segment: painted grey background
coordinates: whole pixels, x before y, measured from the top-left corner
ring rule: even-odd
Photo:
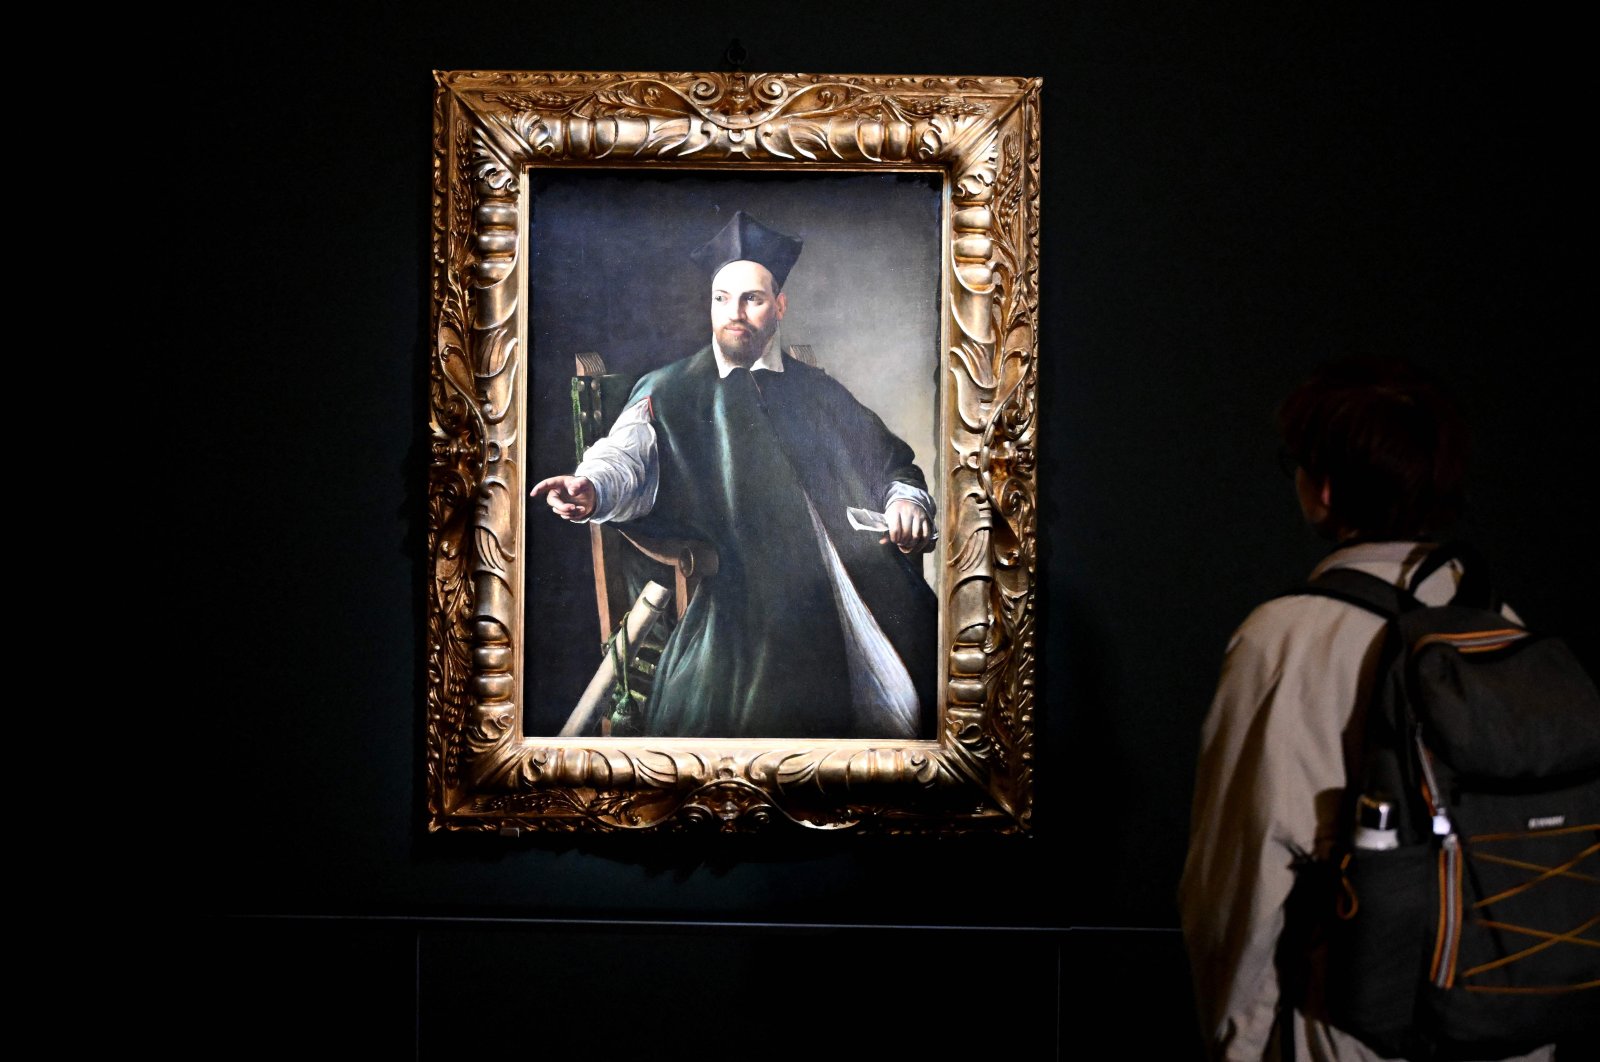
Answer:
[[[573,469],[570,386],[575,352],[599,351],[610,370],[636,376],[693,353],[710,341],[710,278],[688,258],[742,209],[766,226],[804,239],[802,254],[783,285],[788,304],[778,341],[810,344],[819,363],[911,445],[937,499],[937,411],[942,178],[937,174],[881,174],[545,169],[532,174],[529,256],[531,483]],[[555,518],[542,498],[530,501],[528,513],[528,648],[526,732],[556,733],[601,660],[588,531]],[[931,579],[935,555],[928,554],[923,565]]]

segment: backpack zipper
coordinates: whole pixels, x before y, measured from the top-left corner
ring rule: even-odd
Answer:
[[[1461,923],[1461,855],[1459,841],[1432,768],[1430,754],[1422,740],[1420,728],[1414,728],[1413,737],[1423,778],[1424,799],[1432,814],[1432,832],[1441,839],[1439,858],[1440,915],[1430,979],[1437,988],[1451,988],[1455,978]]]
[[[1431,813],[1433,834],[1440,839],[1439,864],[1439,920],[1430,978],[1435,987],[1445,989],[1453,987],[1456,975],[1462,919],[1461,852],[1460,842],[1432,766],[1430,753],[1423,741],[1420,726],[1413,724],[1412,734],[1423,779],[1424,799]],[[1432,644],[1440,644],[1462,654],[1498,651],[1530,636],[1529,632],[1519,626],[1470,632],[1430,634],[1418,639],[1412,646],[1413,654]]]
[[[1433,984],[1439,988],[1452,988],[1455,979],[1461,924],[1460,849],[1457,835],[1452,832],[1443,839],[1440,856],[1441,916],[1432,977]]]
[[[1435,633],[1426,635],[1416,640],[1412,647],[1413,653],[1429,645],[1442,644],[1463,653],[1473,653],[1497,650],[1529,637],[1529,632],[1521,628],[1502,628],[1504,629],[1457,633]]]

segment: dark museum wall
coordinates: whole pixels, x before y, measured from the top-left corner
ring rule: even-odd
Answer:
[[[625,3],[599,8],[438,4],[423,14],[231,9],[207,33],[226,65],[185,106],[206,150],[194,158],[225,193],[194,280],[210,333],[191,361],[203,400],[190,451],[216,533],[199,538],[192,562],[218,597],[202,609],[208,696],[225,696],[199,762],[228,764],[189,871],[202,892],[199,975],[223,1057],[275,1057],[316,1044],[364,1057],[456,1058],[508,1047],[542,1055],[961,1056],[978,1050],[1022,1058],[1196,1058],[1198,1049],[1173,899],[1184,850],[1197,735],[1229,632],[1256,603],[1300,580],[1325,548],[1300,522],[1270,424],[1277,400],[1322,359],[1351,351],[1406,354],[1442,373],[1475,424],[1477,461],[1466,531],[1494,561],[1507,593],[1534,624],[1566,631],[1594,660],[1596,568],[1585,499],[1595,486],[1591,169],[1574,157],[1588,129],[1588,66],[1572,27],[1340,5],[1125,5],[967,4],[759,6]],[[716,70],[736,36],[752,70],[1040,75],[1043,88],[1041,736],[1036,835],[1028,838],[639,841],[429,836],[423,828],[421,621],[432,69]]]

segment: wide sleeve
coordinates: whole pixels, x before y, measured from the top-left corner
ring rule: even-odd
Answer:
[[[936,516],[937,508],[933,498],[926,490],[907,482],[895,480],[890,482],[883,494],[882,507],[886,510],[896,500],[907,500],[918,506],[931,519]]]
[[[1298,855],[1311,853],[1331,828],[1345,781],[1342,738],[1358,688],[1364,641],[1370,641],[1373,623],[1350,624],[1356,610],[1323,598],[1293,597],[1268,602],[1250,616],[1231,641],[1213,702],[1202,730],[1189,847],[1179,894],[1182,926],[1191,964],[1199,1013],[1209,1058],[1259,1062],[1272,1035],[1279,997],[1275,950],[1284,922],[1284,906],[1294,882],[1293,863]]]
[[[619,416],[608,434],[587,449],[574,474],[589,479],[596,492],[596,507],[590,518],[596,523],[626,521],[644,516],[653,509],[659,485],[659,456],[650,400],[644,399],[635,402]]]
[[[916,462],[912,447],[892,432],[878,415],[854,397],[844,385],[818,369],[811,378],[819,391],[820,411],[864,482],[873,487],[877,502],[886,505],[885,494],[894,483],[905,484],[926,494],[926,478]]]

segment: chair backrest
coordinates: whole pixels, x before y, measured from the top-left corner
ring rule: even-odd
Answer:
[[[629,374],[608,373],[602,355],[593,352],[575,354],[575,372],[571,384],[571,391],[576,459],[580,460],[588,447],[606,434],[623,410],[637,378]]]
[[[570,384],[576,461],[581,461],[587,449],[606,434],[621,412],[635,381],[631,376],[607,372],[604,358],[597,351],[575,354],[575,372]],[[601,640],[609,639],[630,606],[626,576],[618,559],[620,550],[626,548],[616,530],[601,524],[589,524]]]

